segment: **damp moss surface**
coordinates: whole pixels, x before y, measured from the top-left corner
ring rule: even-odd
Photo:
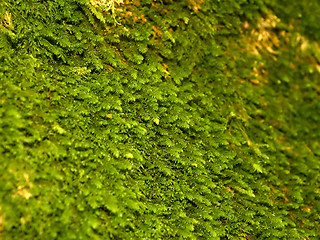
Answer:
[[[237,240],[274,239],[320,239],[320,4],[319,0],[297,1],[273,0],[77,0],[0,0],[0,239],[134,239],[201,239],[206,240],[233,239]]]

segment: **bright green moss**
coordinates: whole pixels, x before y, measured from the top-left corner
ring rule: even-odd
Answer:
[[[320,118],[319,90],[320,54],[317,14],[320,10],[317,0],[293,4],[278,0],[242,1],[148,1],[126,1],[117,5],[114,13],[103,11],[103,6],[86,0],[16,1],[0,1],[0,236],[4,239],[318,239],[320,230],[319,122]]]

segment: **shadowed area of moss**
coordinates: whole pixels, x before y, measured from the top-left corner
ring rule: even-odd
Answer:
[[[320,127],[320,58],[318,14],[320,7],[316,0],[292,4],[279,0],[230,1],[198,0],[162,1],[140,0],[129,1],[85,0],[31,0],[27,1],[0,0],[0,238],[9,239],[318,239],[320,230],[320,159]]]

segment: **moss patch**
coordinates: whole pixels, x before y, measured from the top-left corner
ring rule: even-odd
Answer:
[[[8,0],[0,2],[0,234],[3,239],[317,239],[319,235],[320,190],[319,159],[320,118],[319,37],[317,15],[311,13],[320,11],[320,7],[316,0],[289,5],[279,0],[231,1],[159,1],[143,0],[137,1],[41,0],[19,1]]]

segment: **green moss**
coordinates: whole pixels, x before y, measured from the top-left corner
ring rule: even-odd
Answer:
[[[115,7],[115,12],[106,12],[100,5],[96,8],[86,0],[16,1],[0,1],[0,236],[4,239],[317,239],[319,235],[320,132],[318,123],[320,119],[319,89],[320,55],[317,15],[308,13],[320,11],[316,0],[298,4],[289,4],[280,0],[234,1],[125,1]]]

